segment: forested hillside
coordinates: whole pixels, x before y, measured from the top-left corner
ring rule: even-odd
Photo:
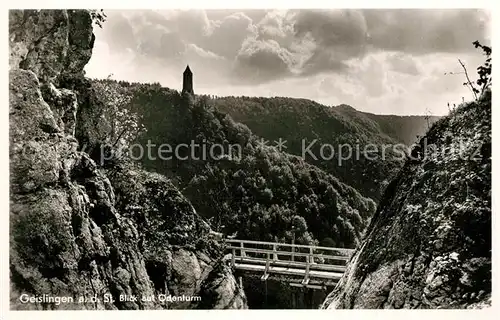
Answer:
[[[375,115],[358,111],[347,105],[328,107],[307,99],[299,99],[279,97],[271,98],[245,97],[223,97],[214,99],[217,110],[231,115],[234,120],[245,124],[256,134],[271,141],[286,140],[287,152],[297,155],[305,155],[305,160],[321,168],[337,177],[342,181],[354,187],[364,195],[377,200],[392,177],[401,167],[404,159],[402,151],[412,144],[438,117]],[[319,156],[321,145],[331,144],[335,153],[333,157],[314,158],[303,151],[312,144],[312,153]],[[399,148],[400,152],[395,152],[398,148],[387,148],[382,155],[383,146],[401,144]],[[369,152],[370,148],[377,151],[367,157],[363,155],[363,151]]]
[[[107,142],[119,140],[125,146],[135,142],[143,146],[167,144],[173,149],[182,144],[193,144],[201,146],[194,154],[189,154],[192,149],[181,148],[181,154],[169,160],[163,160],[156,156],[158,150],[151,148],[154,157],[144,156],[139,159],[147,170],[159,172],[177,180],[179,186],[200,214],[208,218],[213,228],[228,234],[236,232],[240,238],[290,242],[293,238],[302,243],[324,243],[330,245],[353,247],[360,241],[363,232],[376,206],[371,199],[363,197],[357,190],[341,182],[334,176],[308,163],[299,157],[282,152],[273,147],[261,145],[259,137],[253,134],[246,126],[236,122],[228,115],[215,110],[210,100],[204,97],[181,96],[175,91],[156,85],[131,84],[107,80],[93,81],[93,86],[99,95],[111,97],[127,107],[119,114],[109,113],[110,125],[103,131],[108,132]],[[120,126],[128,120],[135,119],[134,135],[125,140]],[[216,149],[215,156],[210,155],[211,146],[224,146]],[[201,145],[206,147],[206,156],[204,159]],[[110,131],[115,122],[116,128]]]

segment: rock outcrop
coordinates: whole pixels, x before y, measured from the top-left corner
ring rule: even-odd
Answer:
[[[165,177],[144,171],[131,163],[123,162],[115,163],[112,168],[104,168],[94,161],[81,147],[81,142],[75,136],[75,132],[93,128],[85,125],[85,119],[79,119],[82,93],[62,85],[68,77],[78,79],[84,84],[83,68],[90,58],[94,39],[91,16],[86,10],[11,10],[10,15],[10,247],[11,309],[125,309],[198,308],[246,308],[246,297],[237,284],[230,269],[224,262],[220,243],[213,239],[210,228],[197,214],[189,202]],[[60,297],[67,300],[59,303],[53,299]],[[84,108],[92,108],[88,100]]]
[[[348,269],[334,291],[327,298],[321,308],[476,308],[491,305],[491,92],[487,92],[479,102],[474,102],[461,106],[450,115],[438,121],[412,151],[412,158],[408,160],[396,179],[389,185],[368,230],[364,242],[351,259]]]
[[[83,10],[11,10],[9,16],[10,56],[10,67],[19,67],[23,69],[33,71],[37,76],[39,80],[44,82],[53,80],[62,73],[75,74],[83,74],[83,68],[90,59],[95,38],[92,31],[92,20],[90,14]]]

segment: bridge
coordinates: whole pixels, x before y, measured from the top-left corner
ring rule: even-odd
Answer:
[[[241,271],[247,274],[259,275],[261,280],[265,281],[270,277],[276,278],[282,281],[287,281],[291,286],[311,288],[312,289],[324,289],[335,285],[342,276],[352,253],[354,249],[325,247],[294,244],[232,239],[226,239],[227,246],[226,249],[231,251],[231,265],[237,271]]]

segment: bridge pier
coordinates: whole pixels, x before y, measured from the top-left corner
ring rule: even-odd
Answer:
[[[266,281],[262,281],[260,272],[250,272],[242,270],[236,270],[237,283],[240,281],[240,277],[244,279],[242,284],[246,294],[248,305],[250,309],[309,309],[314,309],[319,307],[334,286],[322,286],[309,284],[306,288],[301,284],[300,279],[293,277],[274,275],[270,276]]]
[[[305,293],[305,298],[307,305],[313,305],[314,297],[314,289],[309,288],[305,287],[304,289]]]

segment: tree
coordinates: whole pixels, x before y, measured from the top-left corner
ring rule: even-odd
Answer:
[[[489,88],[491,87],[492,81],[491,73],[492,69],[492,59],[491,55],[492,51],[491,47],[486,46],[479,43],[479,41],[476,41],[473,43],[476,48],[480,47],[483,51],[486,57],[486,60],[483,66],[478,66],[477,71],[480,78],[475,83],[480,87],[481,91],[480,90],[481,95]]]
[[[101,29],[102,27],[102,23],[104,23],[105,22],[107,17],[103,9],[98,10],[96,9],[91,9],[93,10],[89,10],[91,16],[92,22],[99,26]]]
[[[130,110],[131,95],[120,90],[118,86],[111,85],[104,80],[99,82],[94,82],[93,85],[105,107],[103,114],[104,119],[103,124],[106,124],[106,130],[104,130],[106,136],[102,138],[103,142],[119,150],[128,148],[130,145],[145,128],[141,122],[140,117],[137,113]]]
[[[307,231],[307,224],[303,216],[296,215],[292,217],[292,223],[294,230],[300,234],[301,233],[303,233]]]
[[[464,71],[467,81],[462,84],[468,87],[471,91],[475,100],[478,100],[484,93],[487,90],[491,87],[492,81],[491,73],[492,67],[492,59],[491,55],[492,51],[491,47],[486,46],[479,43],[479,41],[474,41],[473,44],[476,48],[481,48],[483,51],[483,53],[486,57],[485,63],[481,66],[477,67],[477,72],[480,78],[473,82],[471,81],[464,63],[459,59],[458,60]]]

